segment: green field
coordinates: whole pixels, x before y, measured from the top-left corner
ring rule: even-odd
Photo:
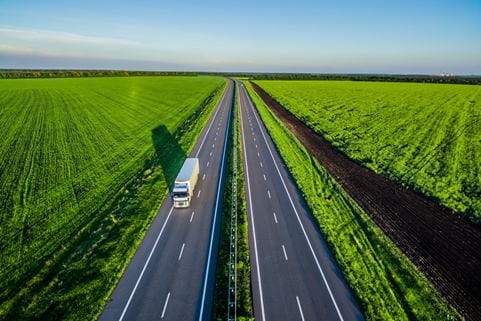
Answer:
[[[283,159],[305,198],[347,281],[361,305],[367,320],[457,320],[461,317],[446,304],[430,283],[424,277],[356,204],[317,161],[289,131],[283,124],[265,105],[248,83],[245,83],[250,95]]]
[[[481,222],[481,121],[481,86],[409,83],[356,82],[348,81],[255,81],[275,99],[299,118],[349,156],[375,171],[412,188],[421,193],[438,201],[456,212],[465,214],[476,222]]]
[[[0,255],[0,319],[55,319],[86,320],[95,318],[119,277],[166,193],[168,186],[195,141],[226,84],[224,79],[216,77],[127,77],[120,78],[36,79],[0,80]]]

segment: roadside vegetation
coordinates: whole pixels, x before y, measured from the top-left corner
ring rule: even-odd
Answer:
[[[298,140],[294,137],[265,105],[254,91],[249,83],[245,83],[250,95],[281,155],[289,170],[303,194],[347,281],[361,305],[367,320],[458,320],[462,318],[450,307],[425,278],[343,190],[319,163],[309,154]]]
[[[378,173],[383,175],[439,202],[453,211],[465,215],[477,223],[481,223],[481,163],[478,158],[481,153],[481,86],[399,83],[354,82],[347,81],[255,81],[284,107],[351,158]]]
[[[226,83],[224,79],[212,77],[131,77],[125,78],[33,79],[0,80],[0,216],[0,320],[92,320],[96,319],[151,222],[179,168],[195,142],[214,107],[222,95]]]
[[[213,316],[213,320],[222,321],[227,319],[228,311],[227,312],[229,265],[229,252],[231,223],[232,185],[233,179],[237,179],[237,264],[236,268],[237,276],[237,311],[236,309],[237,320],[242,321],[254,320],[252,307],[250,275],[251,271],[250,264],[248,238],[248,230],[246,204],[244,189],[244,177],[242,157],[242,150],[240,126],[237,87],[234,95],[235,105],[233,121],[236,125],[237,130],[233,132],[233,126],[231,126],[231,131],[230,140],[232,148],[229,149],[228,163],[227,182],[224,191],[224,198],[218,261],[216,273],[216,279]],[[233,151],[234,147],[237,151],[237,177],[233,176]]]

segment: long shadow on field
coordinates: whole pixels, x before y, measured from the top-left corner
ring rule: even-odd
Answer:
[[[151,131],[152,137],[152,141],[155,151],[155,157],[149,162],[152,162],[154,166],[159,165],[164,175],[167,182],[170,183],[174,180],[177,173],[186,155],[186,154],[179,143],[176,133],[171,134],[165,125],[160,125]]]

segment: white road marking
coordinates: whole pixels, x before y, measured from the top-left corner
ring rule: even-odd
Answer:
[[[251,190],[249,176],[249,169],[247,159],[246,147],[244,129],[243,130],[242,112],[240,112],[240,117],[242,132],[243,151],[244,155],[244,159],[246,174],[246,178],[248,197],[251,223],[253,235],[254,250],[255,256],[257,280],[259,288],[260,295],[261,315],[261,321],[265,321],[265,315],[262,286],[261,277],[258,254],[256,235],[255,223],[252,202]],[[243,96],[239,95],[239,100]],[[242,104],[239,105],[242,107]]]
[[[267,175],[263,174],[263,177],[266,182],[266,176]]]
[[[210,162],[208,161],[206,165],[206,167],[209,167]]]
[[[197,197],[198,199],[201,193],[201,190],[199,190],[198,193]]]
[[[285,248],[284,244],[283,246],[282,244],[282,248],[286,262],[288,259],[287,254]]]
[[[174,208],[172,206],[165,221],[158,235],[154,244],[144,265],[139,276],[133,289],[125,306],[119,319],[119,321],[122,321],[128,308],[141,280],[154,252],[161,236],[162,235],[166,225],[172,213]]]
[[[190,222],[191,223],[193,219],[195,212],[194,210],[191,215],[189,223]]]
[[[256,149],[258,148],[257,144],[255,145]]]
[[[216,138],[215,136],[214,141],[216,141],[217,137]]]
[[[166,310],[170,297],[170,293],[171,295],[170,291],[168,294],[165,302],[164,305],[161,316],[161,319],[163,319],[165,314]]]
[[[256,140],[255,136],[253,140],[256,141]]]
[[[204,172],[202,180],[205,180],[206,176],[206,174]]]
[[[173,211],[173,207],[172,206],[160,231],[145,263],[130,295],[119,319],[119,321],[122,321],[130,304],[135,293],[142,278],[156,248],[160,238],[171,215]],[[211,119],[209,126],[207,129],[195,156],[197,158],[202,148],[210,130],[215,121],[220,109],[224,99],[229,89],[226,89],[222,97],[217,106],[218,106],[214,115]],[[170,296],[169,292],[166,304],[168,304],[168,299]],[[164,307],[164,313],[165,311],[166,305]]]
[[[212,144],[212,148],[216,147],[215,146],[215,144]]]
[[[269,190],[267,190],[268,195],[269,199],[271,199],[271,195]]]
[[[283,178],[281,174],[278,166],[276,162],[271,149],[269,145],[263,129],[260,123],[260,121],[257,115],[254,111],[254,108],[251,103],[249,105],[253,112],[257,123],[265,142],[274,164],[282,183],[291,205],[296,215],[299,224],[305,237],[307,243],[313,256],[319,271],[326,286],[331,299],[334,305],[339,318],[341,321],[345,321],[344,320],[334,297],[331,289],[328,283],[324,273],[321,267],[318,259],[315,253],[312,245],[308,237],[299,215]]]
[[[178,261],[180,261],[181,260],[185,245],[185,243],[183,243],[181,250],[178,257]]]
[[[208,256],[205,275],[203,283],[203,289],[199,317],[199,321],[203,321],[204,308],[206,296],[207,286],[210,268],[212,252],[213,252],[213,244],[214,236],[216,233],[216,225],[215,223],[217,219],[221,190],[220,189],[222,185],[222,181],[223,175],[222,175],[224,167],[224,163],[227,147],[227,143],[228,139],[224,139],[224,144],[222,156],[220,173],[221,173],[217,187],[217,193],[215,207],[214,209],[213,226],[210,237],[209,246]],[[225,131],[226,137],[230,127],[230,122],[227,122],[227,127]],[[231,109],[229,109],[229,118],[231,114]]]
[[[302,309],[299,297],[297,295],[296,297],[297,303],[299,310],[301,318],[302,321],[306,321],[305,320]]]
[[[221,108],[220,107],[226,95],[229,90],[227,88],[218,104],[219,107],[217,109],[206,132],[202,140],[198,150],[195,156],[195,158],[198,158],[198,156],[202,148],[204,143],[213,124],[218,113]],[[220,124],[219,125],[220,127]]]
[[[260,167],[262,168],[263,167],[263,163],[261,161],[260,163]]]
[[[276,224],[278,224],[278,222],[277,217],[275,212],[273,212],[274,219]]]
[[[211,153],[208,155],[212,156],[213,152],[209,152]]]
[[[260,157],[260,153],[258,152],[257,151],[257,156]]]

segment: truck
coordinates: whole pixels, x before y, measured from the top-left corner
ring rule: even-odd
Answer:
[[[174,208],[186,208],[190,206],[191,199],[192,199],[196,183],[197,183],[199,174],[199,158],[187,158],[184,163],[174,183],[172,191],[172,197],[174,205]]]

